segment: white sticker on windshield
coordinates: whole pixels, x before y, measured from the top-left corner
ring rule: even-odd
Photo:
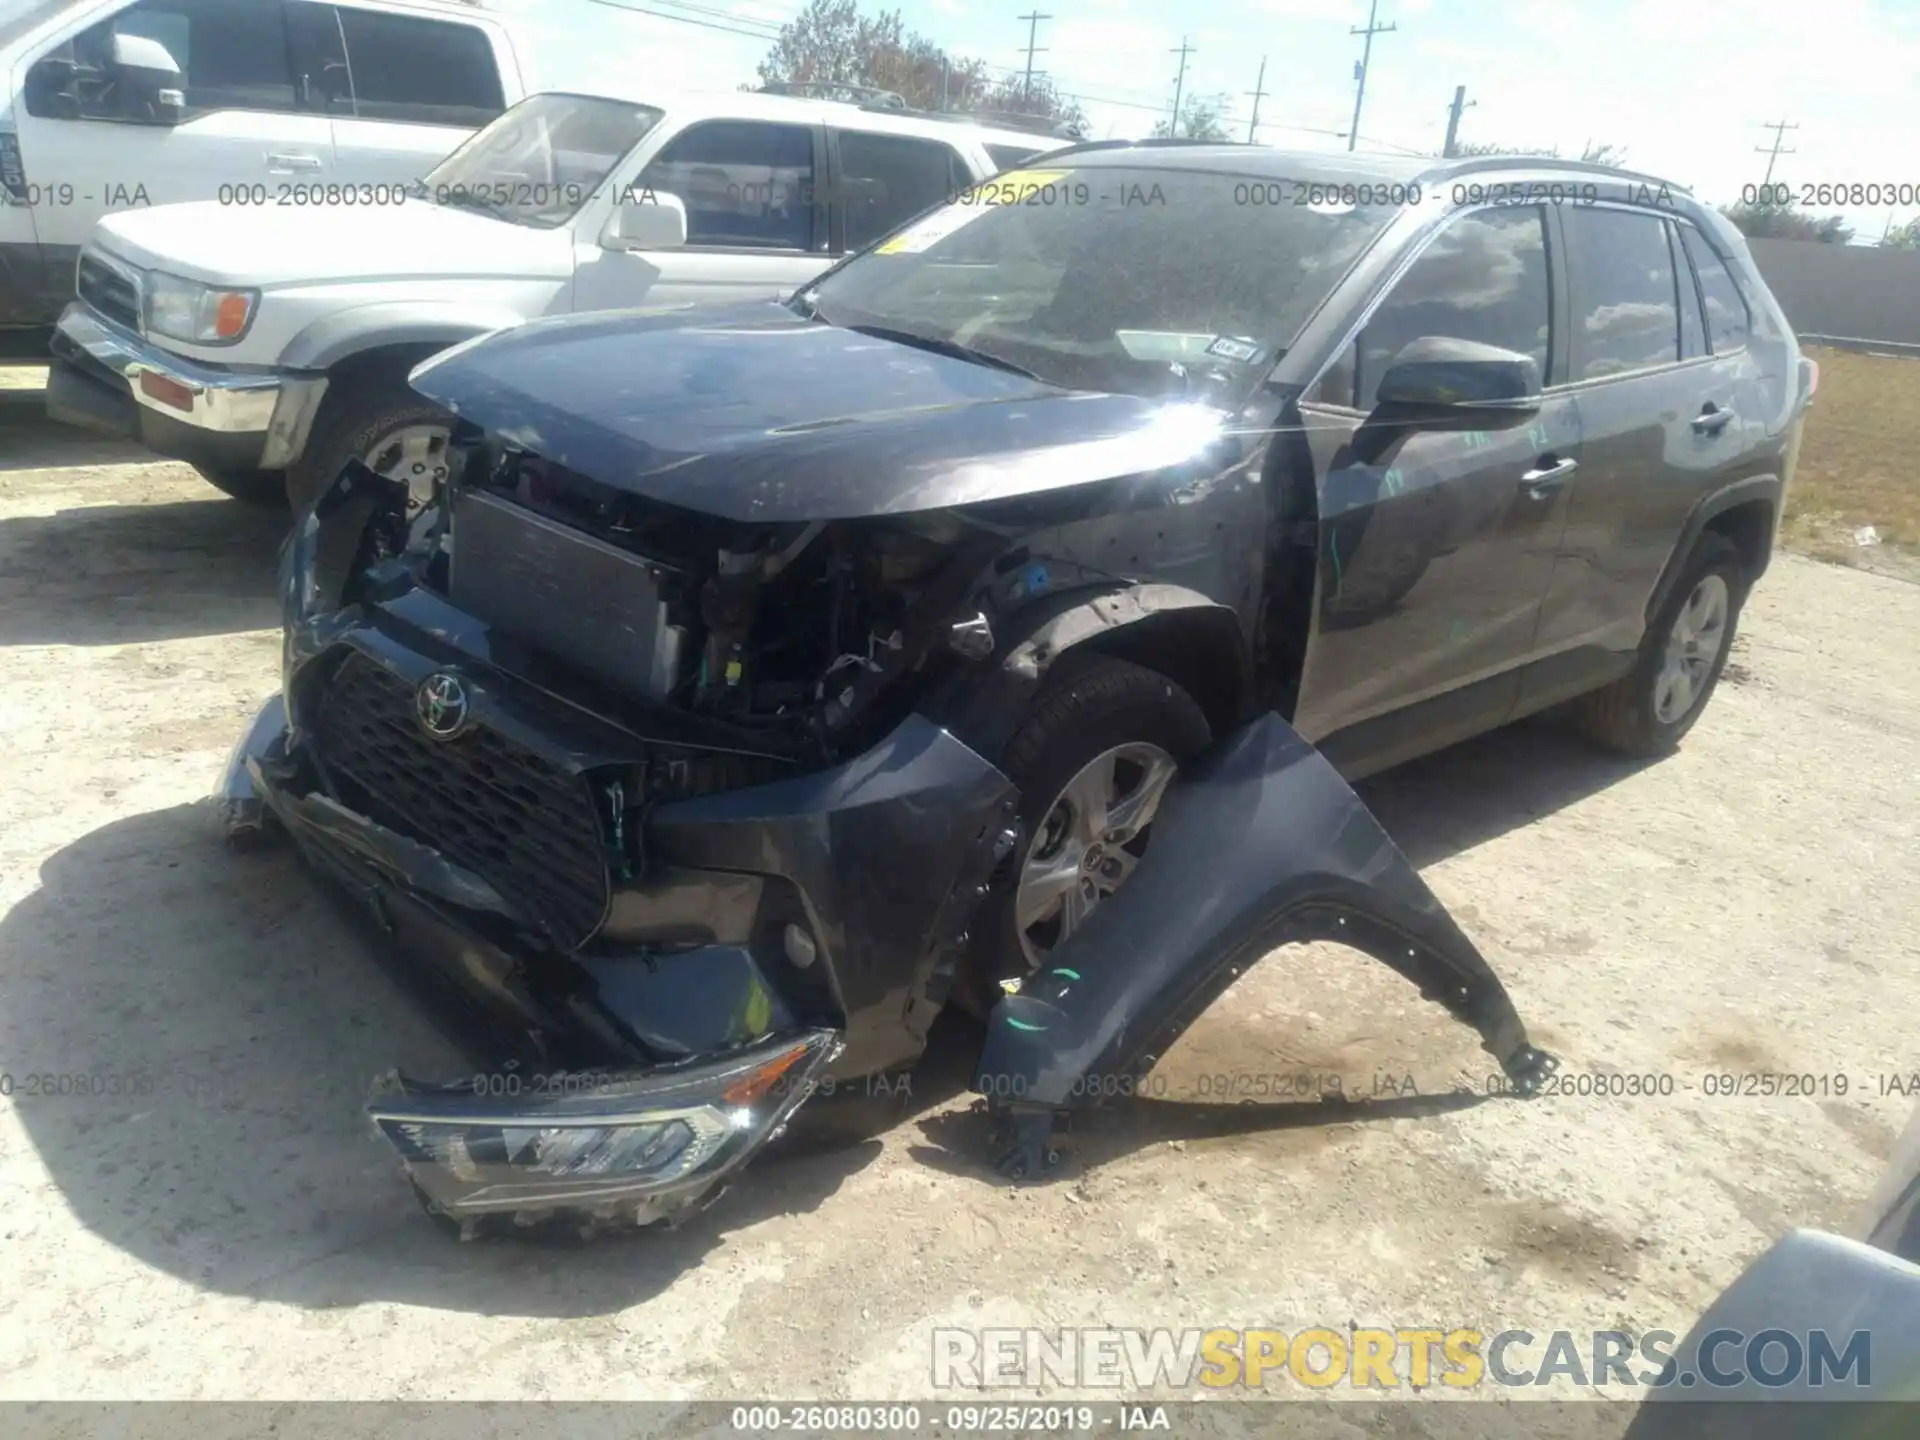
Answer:
[[[1221,336],[1214,339],[1206,348],[1205,353],[1215,357],[1243,363],[1249,363],[1259,358],[1262,348],[1256,341],[1238,337]]]
[[[1067,171],[1029,171],[1005,172],[973,186],[948,204],[883,242],[875,249],[878,254],[915,254],[923,252],[982,215],[1003,205],[1034,202],[1029,198],[1039,192],[1035,187],[1048,186],[1067,175]]]

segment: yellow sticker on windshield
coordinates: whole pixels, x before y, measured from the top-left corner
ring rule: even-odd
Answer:
[[[1008,205],[1045,203],[1055,186],[1072,172],[1064,170],[1017,170],[1002,173],[968,188],[942,207],[878,245],[876,254],[920,254],[991,209]]]

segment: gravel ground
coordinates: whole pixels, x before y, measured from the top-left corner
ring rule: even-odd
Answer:
[[[1278,952],[1214,1006],[1155,1074],[1159,1097],[1113,1109],[1079,1131],[1058,1184],[1013,1191],[988,1176],[964,1088],[969,1033],[947,1032],[906,1096],[820,1103],[790,1143],[687,1228],[582,1248],[456,1244],[432,1229],[357,1111],[370,1077],[392,1066],[452,1074],[454,1054],[351,925],[286,856],[226,854],[201,804],[241,723],[276,682],[271,520],[217,495],[186,468],[40,425],[19,405],[0,414],[0,1071],[17,1078],[0,1120],[0,1398],[440,1398],[927,1397],[934,1326],[1386,1326],[1683,1329],[1709,1298],[1787,1227],[1844,1225],[1880,1170],[1909,1104],[1874,1078],[1912,1064],[1910,1020],[1920,1007],[1918,587],[1783,556],[1752,601],[1729,679],[1681,755],[1650,767],[1599,756],[1547,724],[1518,727],[1368,784],[1364,794],[1508,983],[1537,1037],[1578,1073],[1672,1076],[1669,1097],[1490,1100],[1469,1093],[1488,1068],[1473,1039],[1373,961],[1321,946]],[[1334,1073],[1369,1103],[1219,1103],[1227,1077]],[[1848,1077],[1845,1097],[1709,1097],[1703,1075],[1757,1070]],[[159,1076],[148,1097],[22,1098],[18,1076]]]

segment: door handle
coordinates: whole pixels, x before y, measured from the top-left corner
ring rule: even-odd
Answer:
[[[270,169],[277,167],[297,171],[319,171],[322,167],[322,161],[318,156],[295,153],[268,153],[265,159]]]
[[[1734,419],[1734,411],[1718,407],[1712,402],[1707,402],[1702,411],[1692,422],[1692,427],[1695,432],[1704,435],[1717,435]]]
[[[1570,458],[1557,460],[1550,456],[1544,456],[1536,466],[1522,475],[1521,483],[1530,498],[1544,499],[1558,491],[1578,468],[1578,462]]]

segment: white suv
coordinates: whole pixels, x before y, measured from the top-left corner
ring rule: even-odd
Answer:
[[[588,81],[594,56],[567,56],[558,70],[539,75],[538,32],[463,5],[406,0],[0,0],[0,329],[48,327],[73,295],[74,259],[100,216],[123,209],[237,196],[272,205],[305,205],[316,192],[413,183],[479,128],[533,90]]]
[[[443,465],[449,419],[407,387],[409,370],[445,346],[536,317],[588,310],[784,295],[910,217],[1061,141],[1042,135],[842,102],[732,92],[639,99],[552,93],[530,96],[478,133],[406,194],[367,206],[347,201],[304,208],[203,203],[125,212],[103,219],[78,259],[78,293],[56,331],[47,405],[54,418],[134,436],[154,450],[188,460],[230,495],[304,505],[352,459],[424,486]]]

